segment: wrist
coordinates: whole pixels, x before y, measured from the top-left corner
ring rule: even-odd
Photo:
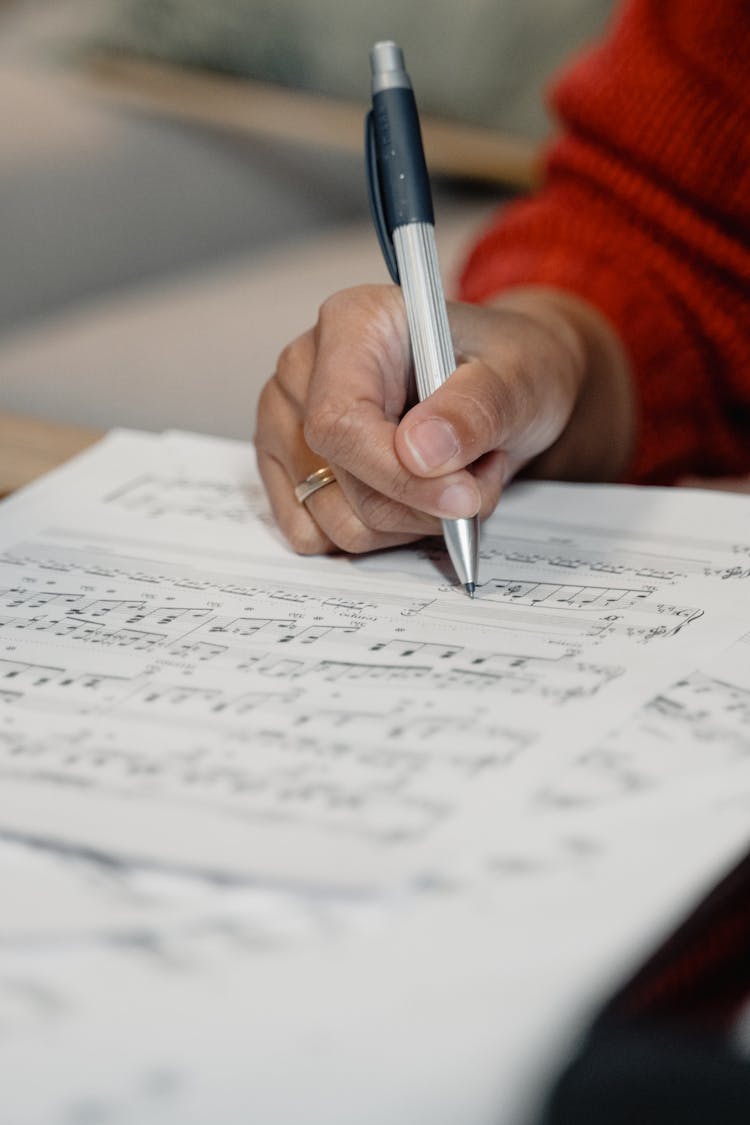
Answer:
[[[527,316],[550,332],[569,358],[578,376],[578,384],[567,425],[553,443],[525,466],[523,474],[537,478],[610,481],[622,479],[632,458],[635,435],[635,409],[630,364],[620,338],[602,313],[583,299],[565,291],[543,286],[525,286],[504,292],[492,301],[492,305]]]

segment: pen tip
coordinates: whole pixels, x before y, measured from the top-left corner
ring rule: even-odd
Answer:
[[[465,589],[468,596],[473,599],[475,595],[475,583],[471,582],[467,582],[465,585]]]

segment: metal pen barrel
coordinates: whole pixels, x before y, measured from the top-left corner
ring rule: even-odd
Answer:
[[[441,281],[433,226],[426,223],[410,223],[395,229],[393,239],[406,309],[418,395],[421,401],[436,391],[454,371],[456,364]],[[471,595],[476,587],[478,565],[479,517],[468,519],[442,519],[442,530],[448,552],[459,579]]]
[[[394,42],[380,42],[371,51],[373,104],[384,209],[392,239],[400,284],[404,295],[418,395],[422,401],[436,391],[456,369],[455,354],[451,338],[434,234],[434,215],[415,102],[401,50]],[[476,587],[478,566],[479,519],[442,520],[443,537],[456,573],[471,597]]]

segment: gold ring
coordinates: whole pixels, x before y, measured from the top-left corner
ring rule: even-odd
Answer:
[[[305,503],[312,494],[329,484],[335,482],[336,478],[332,469],[328,466],[323,466],[307,476],[304,480],[297,484],[294,489],[295,495],[299,503]]]

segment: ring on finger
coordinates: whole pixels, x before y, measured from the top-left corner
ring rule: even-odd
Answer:
[[[333,469],[328,466],[323,466],[310,474],[303,480],[296,485],[294,489],[295,496],[300,504],[304,504],[311,495],[326,486],[336,481],[336,477]]]

